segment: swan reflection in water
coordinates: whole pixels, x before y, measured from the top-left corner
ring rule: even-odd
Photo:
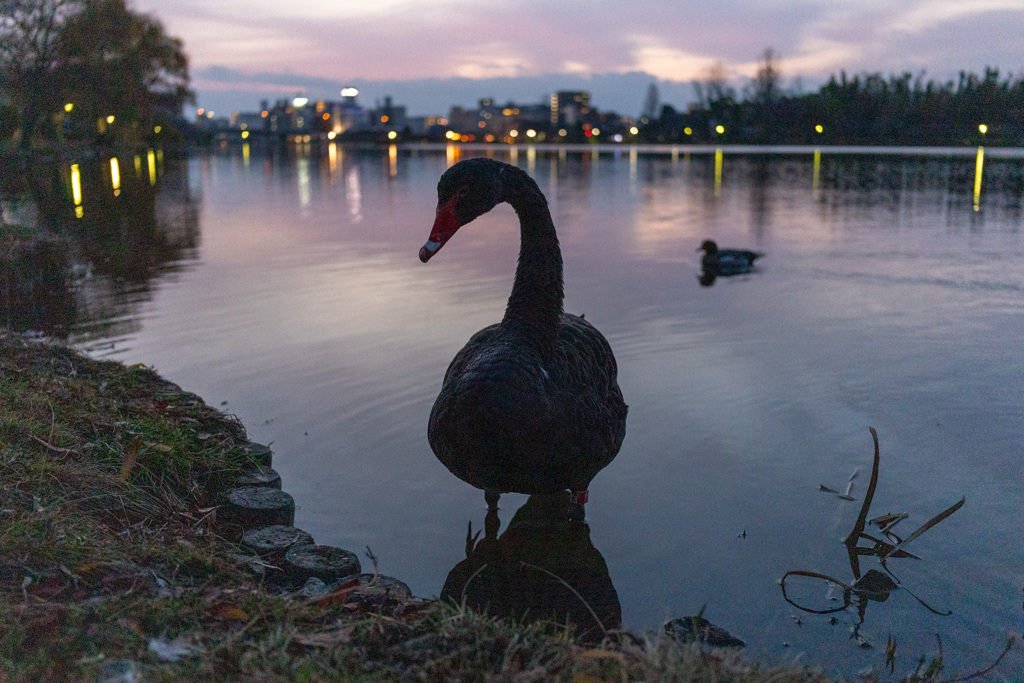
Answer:
[[[599,642],[607,631],[621,628],[621,606],[604,558],[591,542],[589,524],[569,519],[570,495],[564,492],[533,495],[515,514],[502,534],[498,535],[500,524],[496,510],[487,512],[484,537],[473,536],[471,523],[466,548],[466,559],[458,563],[449,573],[441,593],[442,598],[496,616],[528,621],[549,620],[561,624],[570,623],[585,641]]]

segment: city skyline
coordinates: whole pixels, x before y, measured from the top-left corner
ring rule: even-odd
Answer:
[[[553,5],[532,0],[517,0],[499,5],[469,3],[459,0],[431,6],[400,0],[365,3],[304,0],[283,4],[259,0],[222,0],[216,4],[192,0],[136,0],[134,7],[157,17],[171,35],[181,38],[190,57],[198,106],[230,114],[265,98],[301,95],[333,99],[344,84],[359,87],[367,105],[390,95],[408,106],[410,115],[444,114],[449,106],[470,106],[479,98],[536,102],[557,89],[589,90],[599,107],[626,115],[638,115],[648,84],[657,82],[664,102],[684,107],[693,95],[690,83],[718,61],[736,86],[754,74],[764,49],[774,48],[785,87],[815,89],[833,73],[925,71],[928,79],[947,80],[961,70],[981,71],[991,65],[1016,74],[1024,70],[1018,28],[1024,24],[1024,0],[920,0],[898,3],[873,1],[821,3],[811,0],[791,0],[768,7],[760,3],[691,2],[684,6],[664,0],[642,0],[627,7],[606,2]]]

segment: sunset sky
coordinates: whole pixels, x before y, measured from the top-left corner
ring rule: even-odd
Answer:
[[[833,73],[925,71],[928,78],[947,80],[963,69],[981,72],[986,65],[998,66],[1005,72],[1024,73],[1024,0],[781,0],[769,2],[741,0],[658,0],[566,2],[547,0],[470,1],[346,0],[135,0],[133,7],[158,17],[170,34],[184,39],[200,107],[221,109],[220,113],[256,109],[259,100],[302,94],[312,97],[337,97],[340,86],[352,83],[361,88],[360,102],[367,106],[390,94],[413,115],[445,114],[451,104],[471,106],[481,97],[537,103],[555,89],[588,89],[596,107],[636,116],[648,84],[657,81],[663,101],[682,108],[693,97],[689,82],[719,60],[739,87],[756,69],[758,57],[770,46],[779,57],[784,87],[816,88]]]

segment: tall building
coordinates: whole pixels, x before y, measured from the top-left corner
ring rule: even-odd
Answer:
[[[558,91],[551,96],[551,116],[550,121],[552,125],[568,125],[575,124],[582,115],[589,113],[590,109],[589,105],[590,93],[583,91]]]

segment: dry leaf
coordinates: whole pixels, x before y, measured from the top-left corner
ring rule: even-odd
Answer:
[[[351,627],[318,633],[301,635],[294,637],[294,642],[311,647],[321,647],[328,648],[336,645],[345,643],[350,640],[353,628]]]
[[[595,648],[596,649],[590,649],[580,653],[578,657],[582,659],[619,659],[620,657],[619,653]]]
[[[578,673],[573,676],[573,683],[607,683],[604,680],[584,673]]]
[[[165,444],[159,444],[151,442],[145,442],[146,446],[155,450],[165,453],[169,453],[173,450],[171,447]]]
[[[179,638],[169,641],[162,638],[151,639],[148,643],[148,649],[156,654],[160,660],[174,662],[179,660],[183,657],[190,655],[194,651],[194,647],[183,638]]]
[[[140,438],[136,436],[125,450],[124,457],[120,472],[120,480],[125,481],[128,477],[137,460],[139,451],[142,443]]]
[[[245,611],[235,606],[224,604],[213,605],[211,611],[215,616],[226,619],[237,621],[248,621],[250,617]]]

